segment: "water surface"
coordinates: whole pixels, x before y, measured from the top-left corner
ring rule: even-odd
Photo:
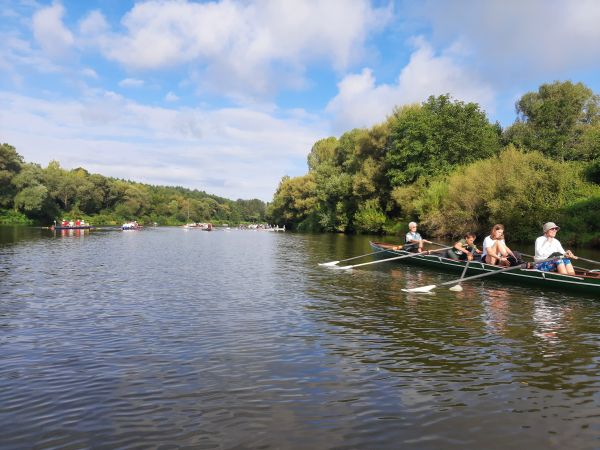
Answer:
[[[461,294],[438,288],[432,296],[401,293],[402,287],[438,283],[456,276],[389,262],[347,272],[317,266],[321,262],[341,259],[370,252],[367,237],[222,230],[211,232],[164,227],[139,231],[99,231],[57,234],[44,230],[7,227],[0,232],[0,449],[46,448],[301,448],[412,448],[416,449],[525,447],[529,449],[600,448],[600,300],[534,288],[507,286],[492,279],[464,284]],[[588,258],[600,261],[600,253],[579,252]]]

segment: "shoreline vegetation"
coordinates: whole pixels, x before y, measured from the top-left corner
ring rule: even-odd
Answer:
[[[397,107],[385,121],[368,129],[354,129],[337,137],[329,137],[315,142],[307,158],[308,173],[298,177],[283,176],[270,204],[257,200],[231,200],[182,187],[156,186],[92,174],[83,168],[65,170],[54,160],[46,168],[25,161],[10,144],[0,144],[0,224],[48,225],[61,218],[82,219],[95,225],[117,225],[132,220],[145,224],[180,225],[190,222],[210,222],[214,224],[273,223],[298,231],[385,234],[403,236],[410,221],[417,221],[424,236],[443,238],[455,238],[474,231],[481,239],[495,223],[504,223],[510,241],[527,242],[540,235],[542,223],[552,221],[561,225],[561,241],[568,245],[600,247],[600,97],[582,83],[556,81],[524,95],[516,103],[517,119],[505,130],[497,123],[491,123],[478,104],[454,100],[449,95],[431,96],[423,103]]]
[[[141,224],[180,225],[192,222],[210,222],[216,225],[225,224],[265,223],[266,203],[258,199],[246,200],[239,199],[234,201],[199,191],[176,186],[157,186],[91,174],[83,168],[64,170],[57,161],[51,161],[45,169],[38,164],[25,162],[13,146],[0,143],[0,224],[51,226],[54,221],[83,219],[94,226],[113,226],[136,220]]]
[[[409,221],[417,221],[422,234],[431,238],[456,238],[473,231],[482,239],[495,223],[504,223],[509,241],[530,242],[542,233],[542,224],[551,220],[561,226],[561,241],[567,245],[600,247],[600,97],[582,83],[556,82],[539,86],[538,91],[526,93],[516,103],[517,118],[513,124],[504,129],[497,123],[491,123],[478,104],[453,100],[449,95],[431,96],[423,103],[398,107],[384,122],[367,129],[353,129],[336,138],[331,137],[315,142],[308,157],[308,173],[298,177],[283,177],[267,210],[269,220],[295,230],[405,235]]]

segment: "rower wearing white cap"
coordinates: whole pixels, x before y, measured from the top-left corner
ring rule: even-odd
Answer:
[[[553,222],[548,222],[543,225],[544,235],[537,238],[535,244],[535,258],[536,263],[535,268],[539,270],[551,272],[551,270],[563,274],[575,275],[575,271],[571,263],[570,259],[578,259],[570,250],[565,251],[560,243],[556,238],[556,234],[560,228]],[[556,258],[550,261],[538,262],[552,257]]]

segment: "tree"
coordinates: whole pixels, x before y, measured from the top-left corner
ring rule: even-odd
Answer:
[[[116,206],[115,211],[121,216],[127,219],[134,219],[142,215],[149,202],[149,194],[145,185],[128,183],[125,188],[123,200]]]
[[[360,204],[357,212],[354,217],[354,225],[357,231],[369,233],[377,233],[381,232],[386,221],[386,216],[375,199],[372,199]]]
[[[56,209],[50,199],[48,190],[44,183],[45,178],[43,169],[39,165],[33,164],[24,164],[20,172],[12,178],[12,183],[16,189],[17,193],[14,200],[14,206],[16,210],[27,213],[30,217],[34,217],[46,219],[52,219],[56,212]]]
[[[569,81],[563,82],[557,81],[553,83],[540,85],[538,92],[526,92],[516,104],[516,110],[518,115],[517,122],[506,131],[505,138],[507,143],[513,143],[517,146],[539,151],[546,155],[560,160],[579,159],[589,158],[589,151],[578,151],[577,147],[583,145],[581,141],[588,127],[597,125],[600,121],[600,97],[582,83],[575,84]]]
[[[315,208],[317,204],[315,179],[313,173],[309,173],[303,176],[292,178],[285,176],[281,179],[280,183],[274,195],[273,201],[269,205],[267,213],[268,219],[273,223],[290,227],[296,225],[300,226],[304,221],[306,228],[311,228],[316,225],[315,212]]]
[[[5,143],[0,145],[0,207],[11,207],[16,192],[16,188],[11,182],[14,176],[20,172],[23,163],[23,159],[21,155],[19,155],[14,147]]]
[[[42,212],[43,205],[48,195],[48,191],[46,187],[40,184],[37,185],[29,186],[18,192],[14,200],[15,208],[21,211],[37,215]]]
[[[428,177],[448,173],[457,166],[495,155],[500,151],[500,128],[498,124],[491,125],[476,103],[465,103],[458,101],[452,101],[449,95],[442,95],[438,97],[431,96],[422,106],[411,105],[396,111],[389,138],[386,160],[388,167],[387,173],[392,187],[414,182],[420,177]]]

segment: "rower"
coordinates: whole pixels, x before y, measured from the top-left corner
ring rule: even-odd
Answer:
[[[455,260],[467,261],[472,261],[476,255],[483,253],[477,247],[474,243],[476,237],[475,233],[469,232],[464,235],[462,239],[455,243],[453,247],[448,252],[448,257]]]
[[[423,252],[423,243],[431,243],[431,241],[423,239],[417,231],[417,222],[410,222],[408,225],[409,231],[405,237],[405,245],[401,247],[399,246],[393,248],[395,251],[401,248],[406,251],[416,253],[416,252],[421,253]]]
[[[575,275],[575,271],[571,263],[571,259],[578,259],[570,250],[565,251],[560,242],[556,239],[556,235],[560,228],[553,222],[548,222],[543,225],[543,230],[544,234],[536,239],[535,244],[535,254],[534,259],[537,263],[534,268],[542,271],[546,271],[550,272],[555,271],[561,274]],[[540,261],[556,256],[554,260],[540,262]]]

